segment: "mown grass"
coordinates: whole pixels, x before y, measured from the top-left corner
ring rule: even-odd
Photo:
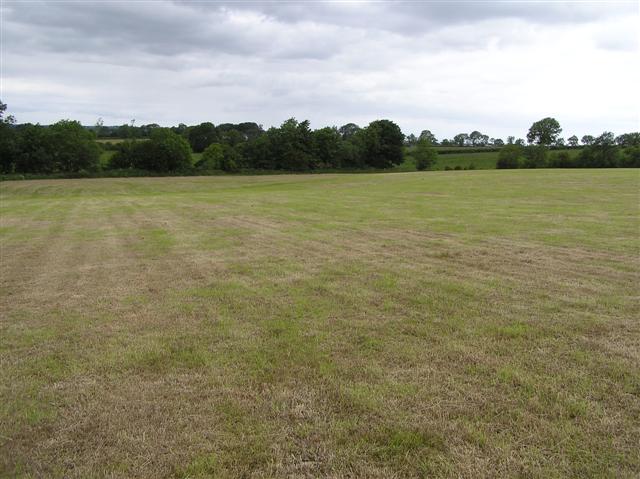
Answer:
[[[639,249],[638,171],[622,169],[434,172],[398,174],[114,179],[7,182],[0,184],[1,307],[0,311],[0,476],[80,477],[636,477],[640,472],[640,402]]]

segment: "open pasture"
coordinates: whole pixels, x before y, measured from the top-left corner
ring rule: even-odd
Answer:
[[[1,294],[0,299],[0,476],[41,477],[639,477],[640,468],[640,332],[638,299],[640,222],[638,170],[531,170],[364,174],[24,181],[0,183]]]

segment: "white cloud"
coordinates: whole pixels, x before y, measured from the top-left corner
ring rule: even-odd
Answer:
[[[564,128],[563,135],[638,130],[640,102],[634,86],[640,83],[637,30],[639,13],[628,5],[463,3],[450,5],[438,4],[231,4],[225,6],[197,3],[28,4],[3,3],[2,98],[19,121],[48,123],[63,118],[74,118],[90,124],[102,116],[107,124],[120,124],[136,117],[136,124],[156,122],[162,124],[255,121],[269,127],[291,116],[310,119],[315,127],[354,121],[363,125],[377,118],[391,118],[408,133],[428,128],[441,138],[476,128],[494,137],[524,136],[530,123],[544,116],[555,116]]]

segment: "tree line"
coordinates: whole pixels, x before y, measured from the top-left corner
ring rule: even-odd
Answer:
[[[568,150],[556,151],[550,151],[550,146],[558,146],[558,138],[562,130],[558,121],[553,118],[546,118],[534,123],[529,130],[527,136],[528,146],[521,142],[510,142],[500,149],[496,165],[497,169],[530,168],[604,168],[627,167],[640,167],[640,133],[636,132],[623,134],[617,137],[611,132],[604,132],[596,137],[587,135],[582,138],[583,147],[577,155],[571,155]],[[577,137],[573,136],[569,146],[577,146]]]
[[[207,122],[192,126],[181,124],[176,127],[164,128],[154,124],[135,127],[133,123],[119,127],[105,127],[100,119],[94,127],[84,127],[77,121],[63,120],[49,126],[17,124],[11,115],[5,115],[6,105],[0,102],[0,170],[2,174],[96,174],[109,170],[114,174],[193,173],[251,171],[257,170],[288,171],[387,169],[402,164],[408,153],[418,170],[429,169],[436,161],[438,153],[434,146],[451,146],[448,140],[439,141],[429,130],[424,130],[419,137],[404,135],[398,125],[388,119],[377,120],[362,128],[352,122],[338,127],[328,127],[312,130],[308,121],[287,120],[279,126],[265,129],[253,122],[215,125]],[[464,146],[470,151],[482,150],[486,146],[500,147],[497,168],[538,167],[593,167],[638,166],[638,132],[614,137],[610,132],[597,137],[583,137],[583,147],[577,157],[564,152],[549,152],[550,148],[559,145],[560,126],[554,118],[547,118],[533,124],[527,136],[527,143],[510,136],[505,143],[476,131],[454,137],[454,146]],[[98,143],[97,138],[111,138],[114,132],[127,138],[117,143]],[[101,152],[112,149],[108,162],[100,163]]]

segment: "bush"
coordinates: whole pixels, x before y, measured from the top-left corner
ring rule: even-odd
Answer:
[[[548,148],[544,145],[533,145],[527,146],[524,150],[524,157],[523,168],[543,168],[547,166]]]
[[[362,136],[363,155],[364,163],[368,166],[376,168],[390,168],[403,162],[403,150],[404,136],[398,125],[389,120],[377,120],[370,123],[367,127],[356,134]]]
[[[576,167],[575,162],[567,151],[559,151],[561,152],[554,153],[550,156],[549,161],[549,166],[553,168],[572,168]]]
[[[222,169],[222,165],[224,158],[224,149],[222,145],[218,143],[212,143],[205,149],[200,160],[195,164],[196,168],[206,170],[215,170]]]
[[[619,162],[619,166],[625,168],[640,168],[640,146],[634,146],[626,148],[620,158]]]
[[[497,169],[512,169],[519,168],[522,155],[522,147],[518,145],[512,144],[508,144],[500,149],[496,166]]]
[[[620,149],[615,145],[614,136],[611,132],[605,132],[594,140],[592,144],[586,147],[581,151],[577,161],[578,166],[584,168],[608,168],[617,167],[620,159]]]
[[[417,142],[416,148],[413,153],[413,157],[415,158],[416,170],[422,171],[427,169],[432,166],[436,162],[437,158],[437,153],[428,140],[422,139]]]
[[[182,137],[168,129],[162,128],[152,130],[150,140],[138,141],[128,141],[121,144],[120,150],[112,158],[110,162],[110,168],[133,168],[157,172],[172,172],[191,169],[191,149],[188,142]]]

